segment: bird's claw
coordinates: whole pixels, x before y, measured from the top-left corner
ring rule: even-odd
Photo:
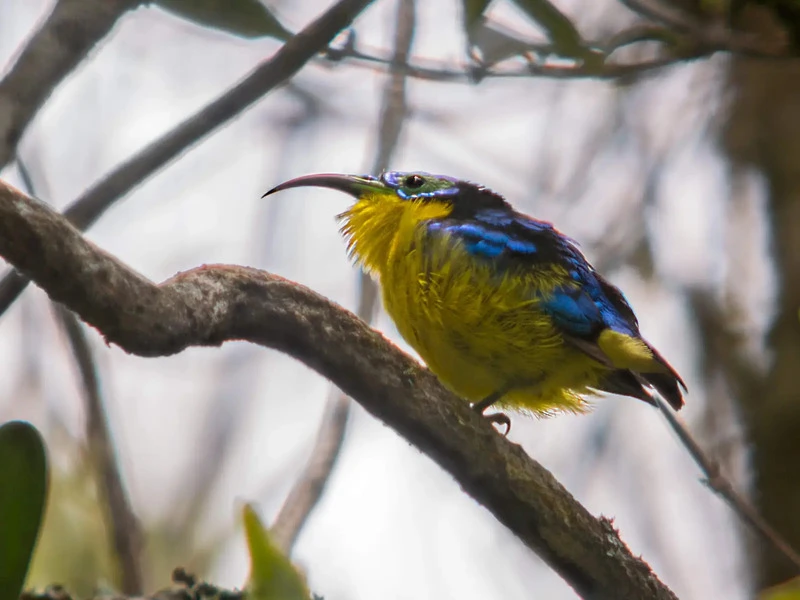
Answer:
[[[510,431],[511,427],[511,422],[509,417],[504,413],[491,413],[493,414],[483,415],[482,416],[494,425],[505,425],[505,430],[502,436],[507,437]]]
[[[505,426],[505,431],[502,436],[506,437],[510,431],[511,427],[511,422],[509,417],[504,413],[494,413],[488,415],[484,414],[486,410],[501,398],[508,390],[506,387],[491,394],[482,400],[471,405],[472,410],[488,420],[490,423]]]

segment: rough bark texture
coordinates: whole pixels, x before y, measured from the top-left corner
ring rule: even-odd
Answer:
[[[794,548],[800,548],[800,382],[800,169],[800,60],[774,62],[734,59],[729,79],[733,97],[724,143],[735,168],[756,168],[766,177],[768,188],[768,208],[772,230],[774,259],[779,282],[777,313],[769,334],[769,347],[773,353],[773,361],[763,377],[742,368],[730,375],[737,381],[738,396],[752,447],[752,464],[756,478],[754,499],[765,519],[775,527]],[[792,565],[771,547],[764,545],[760,549],[759,585],[764,586],[779,583],[797,574]]]
[[[350,313],[304,287],[265,272],[237,266],[205,266],[179,274],[157,286],[84,239],[64,217],[0,181],[0,254],[47,292],[53,300],[61,302],[102,333],[107,340],[136,355],[152,357],[173,354],[193,345],[219,345],[228,340],[246,340],[285,352],[322,374],[452,474],[462,487],[549,564],[584,598],[613,600],[675,598],[641,559],[634,557],[619,538],[610,521],[593,517],[542,467],[497,432],[461,400],[444,389],[435,377]]]

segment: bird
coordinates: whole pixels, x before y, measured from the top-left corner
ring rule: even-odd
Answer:
[[[298,177],[272,188],[264,196],[295,187],[321,187],[348,193],[355,202],[337,217],[351,258],[380,283],[384,307],[402,336],[446,387],[471,403],[475,411],[510,430],[510,420],[504,412],[484,414],[489,407],[543,416],[566,412],[583,413],[593,406],[589,398],[598,391],[628,396],[656,405],[652,392],[658,392],[675,411],[684,406],[685,383],[675,369],[641,334],[637,317],[622,292],[591,266],[576,242],[549,223],[515,210],[501,195],[481,185],[449,176],[418,172],[387,171],[376,177],[371,175],[317,174]]]

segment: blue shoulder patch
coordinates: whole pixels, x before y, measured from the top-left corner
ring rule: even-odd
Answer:
[[[601,311],[595,302],[580,288],[558,288],[551,294],[543,296],[540,306],[553,320],[556,326],[561,328],[567,333],[577,336],[586,336],[605,324]]]
[[[442,224],[438,223],[432,223],[428,225],[430,230],[442,230],[463,240],[466,248],[472,254],[490,258],[494,258],[506,252],[527,255],[534,255],[538,249],[535,243],[498,228],[499,225],[490,225],[485,221],[474,221]],[[489,215],[490,220],[501,220],[499,215]]]
[[[483,256],[489,258],[493,258],[498,256],[503,253],[505,246],[501,243],[497,243],[487,239],[471,239],[466,241],[466,249],[472,254]]]

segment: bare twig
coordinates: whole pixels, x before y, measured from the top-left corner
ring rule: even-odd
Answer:
[[[27,44],[10,71],[0,83],[0,171],[5,167],[15,154],[17,145],[28,125],[55,88],[76,66],[99,40],[103,38],[125,12],[140,4],[143,0],[59,0],[51,13]]]
[[[800,573],[800,556],[769,523],[764,520],[758,512],[742,495],[737,492],[731,482],[722,474],[718,464],[706,455],[691,435],[683,422],[658,394],[653,394],[659,408],[671,427],[705,476],[705,482],[709,488],[725,500],[743,522],[750,526],[794,565],[798,573]]]
[[[384,91],[378,135],[378,147],[372,169],[373,174],[387,169],[397,148],[402,130],[408,114],[406,91],[407,77],[405,69],[409,59],[415,28],[415,0],[398,0],[397,25],[395,37],[395,49],[389,66],[390,76],[385,87]]]
[[[309,516],[321,498],[328,481],[338,460],[343,444],[350,412],[351,401],[349,397],[337,389],[332,389],[317,433],[315,442],[305,467],[293,485],[271,527],[271,531],[274,542],[281,548],[286,555],[290,555],[298,537]],[[377,286],[363,271],[360,275],[360,297],[357,316],[367,322],[371,321],[377,307]],[[414,0],[400,0],[404,2]]]
[[[258,67],[242,81],[194,115],[132,157],[83,194],[68,207],[64,214],[78,229],[85,230],[114,203],[197,141],[237,115],[264,95],[292,76],[318,53],[324,50],[337,33],[349,25],[352,21],[373,0],[340,0],[286,43],[273,57]],[[4,313],[24,289],[28,281],[12,271],[0,281],[0,314]]]
[[[99,476],[99,483],[108,508],[109,523],[113,545],[119,562],[121,591],[132,595],[142,593],[143,579],[141,556],[143,538],[140,524],[131,506],[123,484],[110,431],[95,363],[89,343],[77,318],[67,308],[57,307],[58,317],[67,335],[81,377],[87,412],[86,433],[91,457]]]
[[[402,65],[404,76],[427,81],[447,83],[473,83],[488,78],[514,78],[545,77],[560,79],[581,79],[590,78],[608,80],[641,76],[677,64],[709,57],[718,52],[732,52],[752,57],[768,59],[791,58],[791,51],[787,48],[776,49],[775,44],[765,45],[748,33],[730,31],[717,25],[691,28],[691,35],[652,24],[637,24],[604,40],[586,41],[584,45],[604,52],[604,60],[566,64],[531,61],[520,67],[517,60],[503,61],[491,66],[467,67],[447,62],[430,60]],[[348,44],[342,48],[330,50],[326,59],[337,62],[351,59],[350,64],[375,69],[391,68],[394,60],[381,50]],[[668,46],[663,56],[649,60],[630,62],[611,60],[612,56],[618,49],[642,42],[660,42]],[[558,56],[557,50],[553,45],[531,43],[530,47],[540,56]],[[503,68],[504,61],[510,66]]]
[[[304,468],[294,483],[271,527],[272,539],[285,554],[290,554],[302,528],[321,497],[338,458],[343,444],[350,408],[350,399],[335,389],[328,400],[311,453]]]
[[[206,266],[187,271],[157,285],[90,243],[61,215],[0,180],[0,255],[44,289],[54,301],[63,303],[125,351],[148,357],[171,355],[192,346],[217,346],[228,340],[246,340],[287,353],[322,374],[376,417],[384,421],[446,470],[471,495],[563,577],[582,597],[597,600],[673,600],[675,596],[642,560],[632,555],[609,520],[592,517],[543,467],[526,455],[523,449],[504,438],[462,400],[444,388],[437,378],[352,314],[302,286],[263,271],[239,266]]]
[[[308,463],[288,495],[272,526],[273,538],[286,554],[290,554],[299,533],[311,512],[320,499],[340,453],[344,440],[351,402],[349,398],[336,389],[329,398]],[[378,139],[378,146],[372,172],[376,173],[386,169],[398,144],[402,128],[408,112],[406,100],[406,79],[401,67],[406,64],[410,52],[415,26],[415,0],[399,0],[392,72],[385,88]],[[369,323],[373,320],[378,303],[378,288],[368,275],[362,272],[360,276],[360,298],[357,313],[358,317]]]
[[[598,64],[575,64],[564,66],[555,64],[537,63],[532,62],[522,67],[502,69],[497,67],[487,68],[468,68],[439,61],[426,61],[426,64],[409,64],[403,67],[403,72],[407,77],[427,81],[445,83],[471,83],[488,78],[529,78],[533,76],[560,79],[582,79],[591,78],[605,80],[610,80],[644,74],[676,64],[708,57],[718,50],[709,48],[698,48],[693,50],[652,60],[628,63],[618,63],[609,61]],[[391,59],[352,48],[341,56],[355,60],[353,64],[382,70],[391,64]]]

